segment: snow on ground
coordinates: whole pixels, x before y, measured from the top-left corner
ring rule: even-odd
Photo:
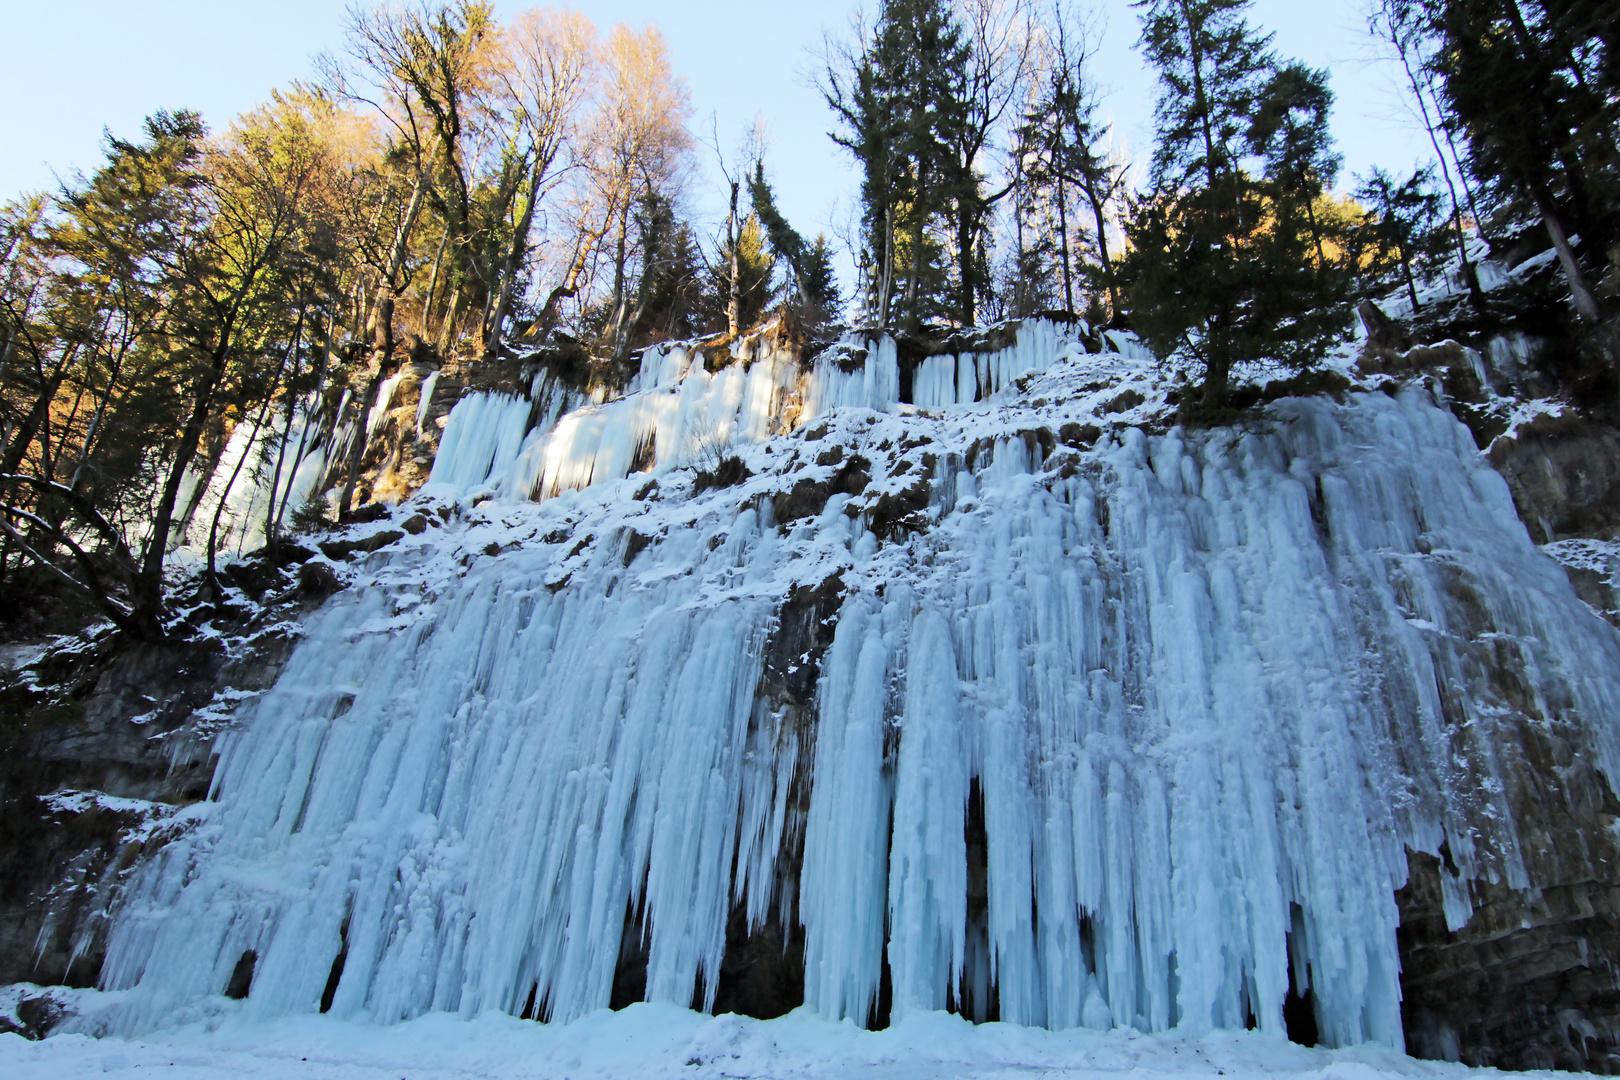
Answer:
[[[492,1013],[471,1021],[434,1013],[403,1024],[383,1027],[310,1016],[244,1024],[233,1016],[234,1004],[216,998],[224,1011],[211,1020],[137,1039],[62,1034],[34,1043],[13,1034],[0,1035],[0,1074],[12,1080],[50,1080],[86,1076],[160,1076],[170,1080],[281,1078],[292,1080],[446,1080],[542,1077],[573,1080],[632,1078],[867,1078],[893,1080],[971,1078],[1131,1076],[1133,1080],[1210,1077],[1319,1078],[1323,1080],[1378,1080],[1385,1077],[1462,1077],[1500,1074],[1442,1062],[1422,1061],[1373,1045],[1326,1052],[1253,1032],[1223,1032],[1199,1038],[1077,1031],[1055,1032],[996,1023],[976,1026],[945,1012],[917,1014],[884,1031],[865,1032],[848,1023],[831,1024],[805,1009],[768,1022],[728,1014],[714,1018],[668,1005],[636,1004],[618,1012],[600,1010],[568,1025],[544,1025]]]

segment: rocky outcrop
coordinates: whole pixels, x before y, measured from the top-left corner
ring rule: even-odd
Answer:
[[[1411,881],[1397,896],[1401,911],[1403,1014],[1410,1054],[1509,1069],[1568,1069],[1609,1074],[1620,1073],[1620,994],[1614,975],[1620,963],[1620,891],[1610,865],[1602,880],[1549,881],[1529,895],[1489,882],[1471,882],[1476,910],[1465,927],[1449,932],[1444,920],[1440,859],[1415,853],[1410,857]]]
[[[284,620],[307,604],[294,561],[284,566],[265,565],[252,581],[253,564],[240,564],[238,600],[257,590],[267,605],[250,613],[221,606],[206,633],[178,627],[173,642],[156,645],[131,644],[106,628],[33,650],[12,650],[18,662],[0,673],[0,981],[94,986],[104,952],[107,911],[123,875],[136,861],[189,825],[184,809],[206,798],[213,775],[212,740],[232,706],[273,685],[290,644]]]
[[[1513,755],[1512,782],[1505,793],[1521,830],[1520,848],[1489,874],[1459,883],[1449,859],[1409,852],[1410,880],[1399,893],[1403,1004],[1408,1050],[1415,1055],[1511,1069],[1553,1068],[1620,1074],[1620,849],[1615,842],[1620,803],[1597,767],[1590,746],[1554,702],[1538,702],[1523,694],[1508,666],[1494,665],[1482,655],[1485,671],[1507,706],[1498,722],[1508,726],[1496,741]],[[1507,482],[1528,533],[1563,562],[1577,591],[1598,616],[1616,618],[1610,541],[1620,538],[1620,429],[1572,408],[1534,418],[1492,442],[1486,455]],[[1472,913],[1460,927],[1447,924],[1446,879],[1472,903]],[[1592,722],[1614,724],[1620,717],[1593,717]]]
[[[1620,428],[1570,412],[1562,415],[1544,415],[1522,425],[1513,436],[1497,439],[1489,451],[1492,463],[1508,482],[1522,520],[1539,543],[1575,538],[1620,539]]]

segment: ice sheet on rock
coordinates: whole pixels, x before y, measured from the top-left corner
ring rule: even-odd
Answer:
[[[416,432],[421,433],[440,375],[439,370],[434,370],[423,379],[420,390],[418,405],[415,417]]]
[[[913,377],[913,403],[920,408],[940,408],[986,400],[1006,390],[1020,377],[1047,370],[1073,340],[1072,332],[1047,319],[1029,319],[1019,323],[1013,346],[1000,350],[939,355],[925,358],[918,365]]]
[[[315,1011],[340,950],[345,957],[332,1011],[395,1021],[432,1010],[520,1012],[533,997],[558,1019],[583,1015],[608,1001],[627,909],[644,912],[649,929],[648,995],[686,1005],[700,982],[712,998],[724,936],[739,816],[754,810],[739,803],[745,739],[759,670],[759,635],[771,608],[761,599],[695,604],[702,576],[669,575],[642,587],[606,548],[577,586],[556,592],[545,586],[551,560],[540,552],[492,562],[403,631],[375,632],[394,608],[388,588],[370,588],[321,612],[279,684],[259,702],[251,726],[226,738],[214,790],[222,812],[190,845],[175,845],[149,867],[142,895],[123,910],[108,985],[149,987],[147,1019],[167,1005],[213,991],[247,950],[258,955],[250,1007],[260,1015]],[[747,511],[730,527],[728,543],[702,555],[712,570],[746,562],[761,534]],[[694,552],[678,543],[667,554],[684,563]]]
[[[284,527],[324,473],[325,455],[319,445],[318,401],[312,397],[297,403],[290,427],[285,408],[273,410],[255,436],[252,422],[237,423],[186,524],[182,545],[198,553],[205,552],[216,509],[220,512],[219,552],[228,555],[251,551],[263,546],[271,497],[276,498],[279,523]],[[295,462],[301,446],[305,456]]]
[[[408,373],[401,371],[387,377],[379,384],[375,401],[368,411],[366,425],[368,437],[373,437],[386,420],[399,384]]]
[[[824,416],[837,407],[856,407],[890,411],[898,405],[900,396],[900,373],[894,340],[886,335],[859,343],[847,341],[837,347],[826,350],[815,360],[804,394],[806,417],[810,419]]]
[[[517,394],[475,392],[462,397],[451,410],[430,475],[429,483],[450,486],[462,491],[468,491],[506,473],[517,459],[528,431],[533,404],[528,397]]]
[[[712,1000],[732,904],[754,925],[793,911],[805,929],[805,999],[825,1017],[870,1021],[888,964],[895,1020],[946,1006],[1049,1027],[1280,1031],[1291,966],[1328,1043],[1401,1043],[1394,890],[1406,879],[1406,847],[1452,855],[1442,878],[1451,924],[1468,919],[1470,878],[1528,884],[1496,744],[1526,698],[1507,699],[1491,672],[1511,663],[1545,721],[1578,733],[1609,778],[1619,765],[1620,634],[1581,604],[1560,568],[1530,544],[1501,478],[1482,463],[1465,428],[1419,394],[1278,402],[1252,430],[1148,435],[1134,428],[1049,462],[1031,430],[1050,414],[993,403],[927,417],[831,410],[828,436],[868,454],[923,432],[935,453],[931,527],[879,542],[848,493],[779,528],[760,516],[809,464],[791,439],[748,448],[754,478],[735,488],[648,506],[603,483],[652,446],[664,468],[701,441],[784,407],[787,379],[765,359],[719,371],[647,356],[634,394],[575,410],[503,460],[523,400],[471,394],[452,413],[434,478],[489,485],[498,459],[529,469],[507,489],[596,487],[410,542],[312,618],[285,674],[223,742],[211,820],[142,867],[114,926],[103,976],[109,988],[136,987],[122,1025],[137,1030],[171,1004],[219,992],[246,951],[257,955],[250,1014],[313,1013],[340,954],[333,1012],[390,1021],[436,1010],[581,1016],[609,1002],[629,910],[644,918],[650,999],[703,1006]],[[782,599],[839,573],[843,597],[803,728],[755,692]],[[831,361],[806,415],[888,368],[880,342],[851,373]],[[1067,353],[1049,363],[1039,385],[1087,401],[1087,368],[1124,361]],[[782,873],[791,787],[807,778],[802,865]]]
[[[1073,340],[1072,330],[1046,319],[1027,319],[1017,325],[1013,344],[1000,350],[941,354],[921,359],[913,371],[911,403],[922,409],[972,404],[1002,393],[1022,376],[1047,370]],[[823,416],[836,407],[860,407],[892,412],[900,403],[901,387],[899,363],[894,340],[886,335],[872,339],[850,338],[821,354],[815,363],[805,389],[805,414],[808,419]]]
[[[736,343],[738,358],[711,373],[698,347],[655,345],[643,351],[640,368],[620,397],[589,402],[543,373],[537,376],[529,397],[474,392],[463,397],[450,413],[430,481],[465,492],[491,485],[512,499],[546,499],[566,491],[620,479],[635,471],[659,471],[711,463],[735,446],[757,444],[841,406],[894,411],[900,403],[900,373],[895,340],[884,335],[873,339],[851,338],[824,353],[805,374],[791,353],[752,338]],[[1020,377],[1047,370],[1069,342],[1070,332],[1049,320],[1035,319],[1020,323],[1013,345],[1003,350],[928,358],[916,369],[913,393],[920,408],[972,403],[1003,393]]]
[[[730,364],[712,374],[677,347],[667,353],[649,348],[630,392],[618,399],[583,406],[561,417],[552,428],[532,431],[512,469],[506,492],[518,498],[549,498],[563,492],[623,478],[633,471],[662,471],[693,464],[703,465],[736,443],[757,443],[783,432],[781,417],[798,377],[796,365],[787,353],[769,351],[747,364]]]

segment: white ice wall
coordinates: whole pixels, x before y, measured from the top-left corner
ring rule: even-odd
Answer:
[[[887,961],[897,1016],[996,991],[1002,1019],[1045,1026],[1242,1027],[1279,1031],[1291,955],[1315,992],[1325,1041],[1401,1043],[1394,891],[1405,878],[1404,846],[1449,851],[1459,870],[1445,879],[1453,924],[1468,918],[1467,878],[1482,872],[1525,885],[1517,831],[1489,746],[1511,708],[1482,674],[1482,655],[1513,664],[1550,717],[1581,731],[1612,779],[1620,704],[1620,634],[1579,603],[1561,570],[1531,546],[1499,476],[1482,464],[1464,428],[1424,398],[1284,402],[1253,432],[1149,436],[1133,430],[1092,452],[1079,475],[1042,474],[1022,438],[1004,438],[973,475],[942,485],[935,528],[883,546],[843,512],[846,495],[783,531],[759,519],[747,487],[669,508],[669,527],[633,519],[657,538],[625,567],[620,502],[569,503],[598,540],[564,568],[566,544],[527,543],[463,572],[457,549],[410,551],[315,615],[281,679],[222,746],[211,817],[140,869],[112,931],[103,978],[109,989],[134,987],[124,1025],[138,1030],[181,1001],[222,990],[245,949],[259,954],[249,1013],[314,1012],[339,949],[348,950],[333,1010],[387,1022],[434,1009],[521,1011],[532,994],[557,1018],[571,1018],[608,1003],[627,907],[647,913],[649,999],[703,1005],[712,999],[730,904],[741,903],[756,926],[794,899],[806,936],[805,1000],[825,1015],[867,1021]],[[847,590],[816,689],[814,731],[800,732],[753,697],[775,608],[795,581],[816,583],[837,569]],[[990,895],[981,920],[966,910],[966,801],[974,783],[982,793]],[[796,769],[811,782],[797,897],[773,896]],[[537,536],[553,528],[548,504],[514,510]],[[888,416],[868,436],[893,438],[918,421]],[[717,392],[715,380],[693,384],[693,410]]]
[[[894,412],[900,404],[900,372],[894,339],[855,337],[824,353],[803,373],[790,353],[749,342],[749,357],[710,373],[697,350],[678,345],[649,347],[622,397],[589,403],[540,373],[530,396],[477,392],[466,394],[451,411],[430,481],[461,493],[493,486],[508,497],[538,499],[618,479],[637,469],[660,470],[711,463],[735,444],[759,443],[843,406]],[[1046,370],[1072,342],[1070,330],[1045,320],[1025,320],[1011,347],[1000,351],[933,357],[921,363],[914,381],[914,404],[926,408],[973,404],[1006,390],[1019,376]],[[839,360],[863,349],[866,356],[849,372]],[[532,419],[524,408],[530,398],[541,401]]]
[[[194,554],[205,553],[216,510],[220,513],[219,554],[223,556],[253,551],[263,545],[272,494],[277,500],[279,523],[284,526],[313,489],[325,467],[325,455],[318,442],[317,400],[310,398],[298,403],[290,426],[284,408],[271,411],[256,438],[251,421],[238,423],[208,480],[208,484],[186,524],[182,545]],[[296,460],[301,443],[305,451],[302,460]],[[281,467],[277,474],[278,455]]]

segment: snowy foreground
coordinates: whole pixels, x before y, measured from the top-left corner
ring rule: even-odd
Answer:
[[[567,1025],[543,1025],[491,1013],[470,1022],[435,1013],[390,1028],[340,1021],[324,1016],[291,1017],[268,1022],[201,1024],[130,1040],[66,1034],[31,1043],[16,1035],[0,1035],[0,1074],[12,1080],[41,1080],[104,1074],[196,1080],[245,1077],[438,1080],[452,1078],[838,1077],[843,1078],[1072,1077],[1130,1075],[1141,1080],[1157,1077],[1319,1077],[1325,1080],[1375,1080],[1382,1077],[1459,1077],[1500,1073],[1411,1058],[1375,1045],[1330,1051],[1310,1049],[1256,1032],[1223,1032],[1200,1038],[1078,1031],[1055,1032],[1000,1023],[975,1026],[944,1012],[916,1014],[885,1031],[865,1032],[848,1022],[833,1025],[805,1009],[770,1022],[731,1015],[712,1017],[668,1005],[637,1004],[616,1013],[604,1009]]]

